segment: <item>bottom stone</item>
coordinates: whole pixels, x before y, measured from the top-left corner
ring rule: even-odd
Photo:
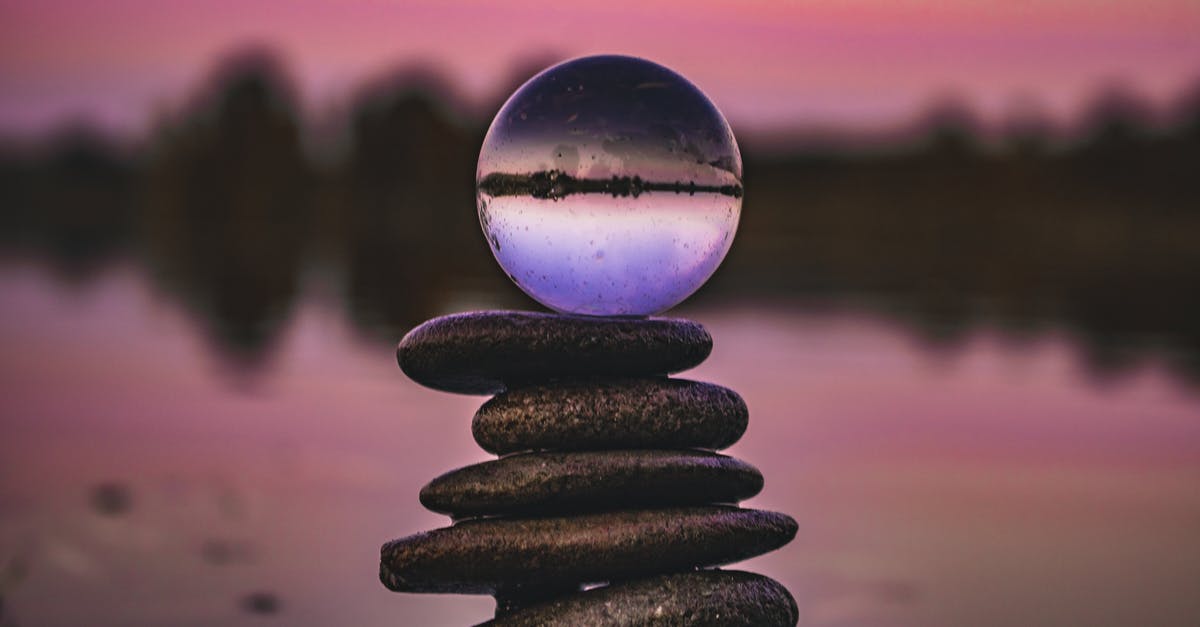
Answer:
[[[501,616],[480,626],[509,627],[560,625],[624,626],[644,624],[780,627],[794,627],[798,620],[798,608],[790,593],[778,582],[760,575],[739,571],[696,571],[629,581],[566,596]]]

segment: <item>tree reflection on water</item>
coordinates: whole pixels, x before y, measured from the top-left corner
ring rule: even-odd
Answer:
[[[1200,376],[1200,183],[1191,171],[1200,160],[1200,90],[1185,95],[1171,115],[1155,117],[1127,93],[1116,89],[1098,97],[1083,129],[1065,141],[1035,116],[1015,124],[999,138],[984,137],[965,108],[937,106],[923,123],[894,140],[865,148],[839,142],[744,142],[747,196],[739,237],[724,265],[694,300],[701,304],[742,299],[789,299],[878,311],[904,321],[932,343],[950,345],[979,323],[998,326],[1018,339],[1051,327],[1069,329],[1081,339],[1096,373],[1125,369],[1147,354],[1160,355],[1189,380]],[[447,308],[455,291],[497,291],[516,306],[535,306],[508,285],[480,236],[474,210],[473,174],[487,116],[471,114],[435,75],[402,72],[360,91],[345,117],[321,133],[307,131],[285,72],[271,56],[257,51],[225,62],[187,108],[161,120],[146,143],[130,146],[80,126],[33,147],[9,142],[0,149],[0,243],[7,256],[37,256],[53,266],[64,281],[85,282],[110,260],[134,258],[149,269],[159,289],[187,307],[221,353],[240,366],[254,368],[268,356],[309,272],[332,272],[338,277],[348,315],[363,334],[393,341],[414,324]]]

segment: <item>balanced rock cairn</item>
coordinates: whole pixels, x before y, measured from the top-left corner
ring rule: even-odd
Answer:
[[[794,626],[799,618],[795,602],[784,586],[762,575],[714,568],[778,549],[795,537],[797,522],[783,514],[736,507],[736,502],[757,495],[764,483],[759,471],[747,463],[712,452],[736,443],[747,427],[748,409],[736,392],[714,385],[665,376],[699,365],[710,353],[713,339],[697,322],[660,318],[597,318],[523,312],[481,312],[440,317],[415,328],[398,345],[400,368],[417,383],[448,392],[495,395],[473,416],[472,433],[479,446],[500,458],[454,470],[435,479],[421,490],[420,501],[430,510],[451,515],[454,525],[388,542],[381,550],[380,578],[391,591],[490,594],[497,598],[496,618],[487,625],[715,625]]]

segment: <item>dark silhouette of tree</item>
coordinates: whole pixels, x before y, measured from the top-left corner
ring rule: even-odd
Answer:
[[[205,319],[219,345],[239,361],[253,361],[265,355],[292,305],[309,235],[311,176],[302,151],[293,95],[276,60],[258,51],[236,55],[220,65],[209,86],[182,117],[160,129],[152,148],[146,177],[145,230],[146,254],[162,280]]]
[[[1023,96],[1013,102],[1008,112],[1003,129],[1003,147],[1015,160],[1035,160],[1044,156],[1054,141],[1055,129],[1042,103],[1032,96]]]
[[[916,126],[919,135],[930,153],[941,155],[948,159],[962,158],[976,153],[980,149],[979,138],[980,125],[972,109],[961,97],[954,95],[946,95],[934,102]]]
[[[1065,142],[1037,110],[1015,116],[997,143],[984,139],[970,109],[954,98],[944,99],[916,124],[908,139],[885,150],[859,150],[830,140],[790,152],[759,152],[746,145],[744,212],[729,259],[690,303],[714,299],[801,297],[807,302],[884,312],[936,345],[953,349],[963,334],[979,324],[995,325],[1022,339],[1054,326],[1083,338],[1094,372],[1121,372],[1148,354],[1165,355],[1180,372],[1200,380],[1200,181],[1193,172],[1200,161],[1200,85],[1199,81],[1183,95],[1166,125],[1131,91],[1113,87],[1098,97],[1083,127]],[[364,88],[351,102],[338,158],[313,159],[301,149],[302,131],[292,91],[278,63],[268,55],[251,51],[225,61],[189,107],[163,122],[145,151],[119,150],[103,137],[78,128],[35,150],[0,144],[0,243],[5,250],[34,249],[80,280],[116,254],[140,255],[163,287],[187,305],[234,364],[260,364],[287,317],[306,267],[331,267],[342,277],[348,311],[361,332],[394,341],[412,324],[448,309],[459,291],[501,294],[517,306],[532,307],[495,264],[478,225],[474,195],[476,156],[494,107],[475,113],[430,70],[392,72]],[[513,90],[546,64],[542,60],[513,74]]]
[[[468,131],[456,124],[446,104],[438,97],[444,88],[430,77],[405,74],[374,84],[360,95],[352,113],[350,154],[345,167],[345,258],[348,295],[354,315],[367,328],[385,329],[392,334],[424,318],[435,309],[443,288],[454,283],[450,278],[463,271],[457,259],[469,252],[454,247],[462,231],[479,228],[473,222],[473,157],[468,148]]]
[[[1173,109],[1172,119],[1177,128],[1176,135],[1181,138],[1194,143],[1200,140],[1200,77],[1197,77],[1187,88]]]
[[[47,252],[60,276],[71,281],[85,280],[128,245],[134,228],[132,210],[136,177],[135,164],[107,138],[80,124],[71,124],[51,138],[42,158],[12,153],[0,158],[0,194],[4,207],[2,212],[3,240],[10,245],[32,247]]]

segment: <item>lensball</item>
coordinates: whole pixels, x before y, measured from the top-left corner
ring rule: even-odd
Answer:
[[[695,85],[666,67],[635,57],[606,55],[580,58],[553,66],[530,79],[507,100],[491,124],[482,147],[476,175],[478,213],[483,231],[499,264],[524,292],[551,309],[564,313],[604,316],[641,316],[659,313],[683,301],[708,280],[728,252],[738,224],[742,200],[742,161],[733,133],[721,113]]]

